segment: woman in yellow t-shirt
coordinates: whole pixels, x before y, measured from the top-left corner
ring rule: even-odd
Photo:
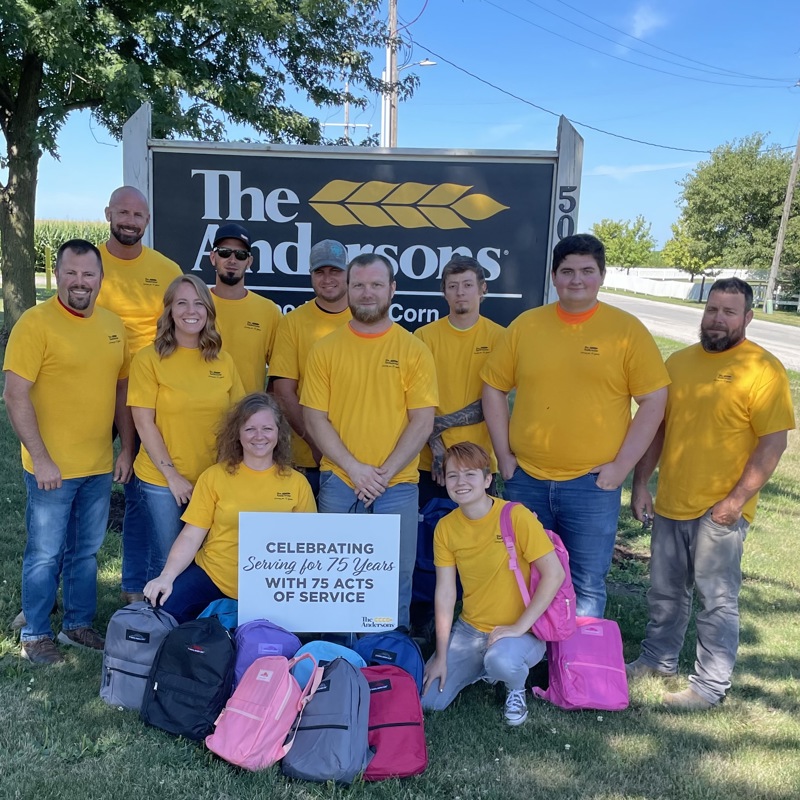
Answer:
[[[159,319],[154,343],[141,349],[134,358],[129,379],[128,401],[142,445],[134,462],[135,477],[150,518],[149,547],[147,578],[151,579],[162,571],[170,548],[181,529],[181,515],[191,497],[194,485],[202,472],[214,463],[215,436],[219,424],[227,410],[245,394],[231,355],[221,351],[221,338],[215,327],[215,310],[211,296],[203,281],[192,275],[181,275],[168,286],[164,296],[164,309]]]
[[[228,414],[217,438],[217,463],[203,472],[196,484],[188,507],[182,518],[186,523],[172,547],[162,573],[145,587],[144,594],[154,606],[159,603],[181,623],[194,618],[211,602],[224,597],[238,598],[238,543],[240,511],[316,512],[316,506],[310,486],[304,476],[291,468],[290,428],[274,398],[262,392],[245,396]]]

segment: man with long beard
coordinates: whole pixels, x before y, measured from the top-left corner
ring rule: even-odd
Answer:
[[[667,707],[685,710],[706,710],[720,703],[729,688],[738,648],[739,628],[738,598],[741,585],[741,561],[746,531],[754,516],[759,493],[774,471],[787,444],[787,431],[795,426],[789,383],[784,367],[772,354],[746,339],[745,329],[753,318],[751,286],[738,278],[720,279],[712,285],[701,322],[700,342],[674,354],[665,362],[671,379],[664,423],[634,471],[631,503],[634,516],[643,521],[654,517],[653,498],[646,484],[661,460],[651,543],[651,587],[648,593],[649,618],[640,657],[626,666],[630,677],[677,675],[679,658],[691,612],[693,587],[698,597],[696,661],[686,689],[663,696]]]
[[[270,360],[281,313],[275,302],[246,289],[243,276],[253,262],[250,233],[242,226],[231,222],[218,228],[214,239],[210,260],[216,274],[215,286],[211,289],[217,316],[216,325],[222,337],[222,349],[232,356],[247,394],[265,390],[267,364]]]
[[[348,300],[353,319],[316,343],[309,353],[301,396],[305,423],[322,453],[318,507],[321,512],[346,513],[360,502],[377,513],[401,515],[400,534],[398,628],[408,628],[412,578],[416,552],[418,513],[418,454],[432,431],[438,393],[434,362],[428,347],[390,319],[389,310],[396,286],[390,261],[380,255],[366,254],[355,257],[348,266]]]

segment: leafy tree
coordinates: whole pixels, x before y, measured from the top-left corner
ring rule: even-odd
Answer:
[[[604,243],[606,250],[606,261],[608,265],[630,268],[636,266],[645,266],[649,264],[655,247],[655,241],[651,234],[651,225],[640,214],[633,222],[629,221],[604,219],[592,226],[592,233]]]
[[[35,299],[33,274],[35,191],[39,159],[44,151],[57,155],[57,134],[71,111],[90,108],[93,118],[119,138],[124,121],[146,100],[152,104],[153,135],[159,138],[174,135],[213,140],[223,137],[226,122],[249,124],[268,141],[319,143],[319,121],[304,116],[287,101],[287,89],[295,89],[319,106],[343,104],[345,94],[337,89],[346,70],[351,85],[373,93],[385,86],[370,74],[370,49],[385,44],[384,26],[378,15],[380,0],[207,0],[197,3],[175,0],[0,0],[0,123],[6,150],[0,149],[0,167],[8,170],[5,183],[0,182],[0,233],[5,323],[7,330]],[[413,76],[398,87],[401,96],[414,88]],[[363,108],[367,101],[353,93],[348,101]]]
[[[754,269],[768,269],[772,260],[791,164],[791,155],[774,146],[767,146],[764,134],[756,133],[750,136],[716,148],[708,161],[701,162],[682,182],[682,209],[680,224],[686,236],[694,245],[693,255],[702,262]],[[800,194],[796,193],[784,248],[783,263],[790,271],[800,266]]]
[[[695,276],[702,274],[720,263],[720,259],[713,257],[705,261],[700,254],[705,252],[704,244],[694,239],[687,233],[685,220],[681,219],[671,226],[673,236],[665,245],[663,252],[663,257],[667,265],[675,267],[690,273],[693,281]]]

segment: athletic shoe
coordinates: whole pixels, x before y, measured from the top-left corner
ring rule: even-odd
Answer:
[[[33,664],[42,665],[49,665],[63,662],[65,659],[51,638],[44,638],[38,640],[22,642],[21,654],[23,658],[29,661]]]
[[[524,723],[528,716],[528,710],[525,697],[525,688],[517,690],[509,690],[505,701],[504,716],[506,723],[510,726],[518,726]]]
[[[63,629],[58,635],[58,641],[67,645],[72,645],[94,650],[103,651],[105,640],[97,631],[90,627],[82,627],[80,628],[67,631]]]
[[[678,692],[665,694],[663,698],[664,705],[671,710],[692,711],[709,710],[715,705],[690,688]]]
[[[643,661],[641,656],[634,661],[626,664],[625,667],[628,679],[637,679],[647,677],[671,678],[677,676],[677,671],[671,672],[658,669]]]

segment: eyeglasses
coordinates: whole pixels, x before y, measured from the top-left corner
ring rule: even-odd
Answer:
[[[222,259],[228,259],[233,254],[238,261],[246,261],[250,256],[250,251],[246,250],[223,247],[214,247],[212,252],[216,252]]]

